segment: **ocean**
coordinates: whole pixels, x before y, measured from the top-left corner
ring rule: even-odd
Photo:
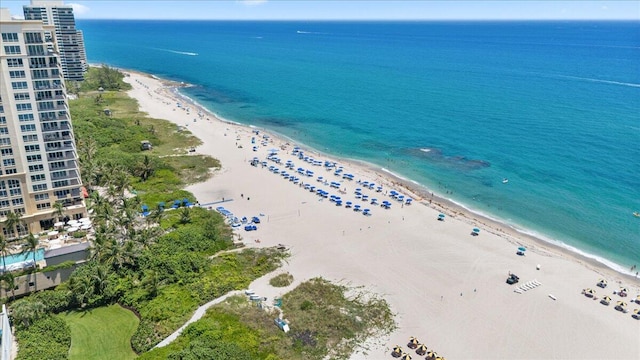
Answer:
[[[640,209],[640,24],[636,22],[245,22],[223,21],[126,21],[78,20],[78,27],[83,30],[89,62],[148,72],[159,77],[194,84],[181,92],[227,120],[271,130],[332,156],[364,161],[398,175],[477,212],[502,221],[520,230],[590,256],[623,273],[640,261],[640,218],[632,214]]]

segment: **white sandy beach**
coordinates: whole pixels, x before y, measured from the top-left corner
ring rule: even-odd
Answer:
[[[640,283],[634,279],[508,230],[497,230],[500,225],[446,204],[444,209],[430,208],[429,199],[420,199],[392,183],[393,179],[363,167],[339,161],[356,179],[352,181],[342,180],[320,166],[313,166],[290,154],[295,144],[272,137],[264,147],[251,128],[220,121],[207,112],[201,119],[194,105],[188,105],[160,80],[129,71],[130,76],[124,79],[134,87],[129,93],[151,117],[165,119],[186,127],[204,142],[195,151],[218,158],[223,166],[209,181],[188,187],[202,205],[227,200],[211,207],[223,206],[239,217],[263,215],[257,231],[236,230],[247,246],[273,246],[281,243],[290,247],[292,255],[284,269],[294,275],[295,283],[320,276],[335,282],[360,286],[385,298],[397,315],[398,329],[388,337],[367,342],[368,352],[354,355],[352,359],[391,359],[390,350],[396,343],[412,354],[414,359],[420,358],[406,346],[409,337],[414,336],[447,359],[640,359],[640,321],[631,318],[632,311],[640,306],[631,302],[640,292]],[[286,161],[315,172],[315,177],[299,176],[302,180],[371,210],[371,217],[337,205],[259,166],[248,164],[254,156],[266,161],[268,149],[286,148],[278,152],[283,164],[267,163],[283,169]],[[354,197],[357,179],[384,185],[384,191],[363,190],[372,198],[392,201],[392,208],[386,211],[379,206],[366,205]],[[598,298],[608,294],[614,300],[608,307],[581,294],[583,288],[596,288]],[[395,189],[417,200],[405,206],[383,194]],[[317,182],[317,175],[340,183],[346,195]],[[535,280],[543,285],[521,293],[514,292],[517,286]],[[270,299],[284,289],[254,289]],[[510,285],[505,283],[509,271],[520,276],[520,284]],[[628,302],[628,314],[613,310],[618,300]],[[629,297],[623,298],[612,294],[622,286],[629,288]],[[595,286],[599,278],[607,278],[609,285],[605,290]],[[306,154],[324,162],[327,158],[304,149]],[[527,247],[526,256],[516,256],[518,246]],[[479,236],[470,236],[473,227],[481,228]],[[257,152],[252,151],[251,137],[256,137]],[[436,220],[440,212],[447,214],[444,222]],[[175,106],[181,101],[191,112]]]

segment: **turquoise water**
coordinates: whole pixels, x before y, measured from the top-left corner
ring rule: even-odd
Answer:
[[[78,21],[84,31],[89,61],[134,69],[196,85],[183,90],[186,95],[229,120],[271,129],[329,154],[365,161],[414,181],[439,194],[523,230],[594,256],[622,271],[640,262],[640,219],[631,214],[640,210],[640,25],[636,22],[311,22]]]
[[[33,252],[31,251],[26,253],[20,254],[14,254],[5,256],[4,261],[7,266],[13,264],[33,260]],[[45,251],[44,249],[37,249],[35,258],[36,262],[44,259],[44,255]],[[2,264],[0,262],[0,267]]]

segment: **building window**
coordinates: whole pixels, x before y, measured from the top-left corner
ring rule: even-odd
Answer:
[[[30,121],[34,121],[34,115],[31,113],[27,114],[19,114],[18,117],[20,122]]]
[[[51,204],[47,202],[47,203],[36,204],[36,206],[38,210],[42,210],[51,208]]]
[[[27,43],[41,43],[43,42],[42,35],[41,33],[33,33],[27,32],[29,33],[24,33],[25,41]]]
[[[16,33],[2,33],[2,38],[3,42],[18,42],[18,34]]]
[[[20,187],[15,189],[10,189],[9,193],[11,197],[18,196],[22,195]]]
[[[15,198],[17,199],[12,199],[11,202],[13,206],[17,206],[25,204],[23,198]]]
[[[3,159],[3,165],[6,167],[11,166],[15,166],[15,159],[11,158],[7,158],[9,159]]]
[[[12,54],[21,54],[21,51],[20,46],[4,46],[5,54],[9,55]]]
[[[45,55],[44,47],[41,45],[28,45],[27,47],[27,51],[29,56],[41,56]]]
[[[28,89],[28,85],[26,81],[25,83],[24,81],[22,82],[12,82],[12,89],[16,90],[21,89]]]
[[[7,135],[9,134],[8,129],[7,127],[0,127],[0,135]],[[4,151],[6,150],[2,150],[4,156]],[[11,150],[10,148],[9,150]]]
[[[48,193],[44,193],[42,194],[36,194],[34,198],[35,198],[35,201],[40,201],[49,199],[49,195]]]
[[[25,147],[25,152],[29,153],[30,152],[35,152],[40,151],[40,149],[39,145],[28,145],[26,146]]]
[[[25,100],[29,100],[30,98],[30,94],[28,93],[15,93],[14,95],[14,99],[17,101]]]
[[[25,125],[21,125],[20,127],[22,132],[31,132],[36,131],[36,129],[35,124],[29,124]]]
[[[32,186],[34,192],[40,191],[44,191],[47,190],[47,184],[37,184]]]
[[[15,174],[17,173],[17,169],[15,168],[9,168],[11,169],[6,169],[5,171],[5,175]]]
[[[0,146],[10,146],[11,144],[10,138],[0,138]]]
[[[30,103],[26,103],[24,104],[16,104],[17,111],[28,111],[32,110],[32,106]]]
[[[4,208],[9,207],[10,203],[8,200],[0,200],[0,207]]]
[[[65,186],[69,186],[69,181],[67,180],[64,180],[60,181],[54,181],[52,185],[53,185],[54,188],[65,187]]]
[[[36,174],[31,176],[31,181],[35,182],[40,181],[44,181],[46,180],[46,176],[43,174]]]
[[[42,159],[41,155],[28,155],[27,158],[27,162],[37,162],[42,161]]]
[[[7,61],[8,67],[23,67],[23,63],[22,59],[18,58],[8,58]]]
[[[13,149],[9,148],[10,149],[2,149],[0,152],[1,155],[4,156],[12,156],[13,154]]]
[[[25,78],[26,76],[25,71],[21,70],[17,71],[11,71],[9,72],[10,76],[10,78],[14,79],[17,78]]]
[[[28,168],[30,173],[31,172],[35,172],[44,171],[44,168],[42,164],[38,164],[36,165],[30,165]]]
[[[6,117],[4,116],[0,116],[0,125],[3,125],[7,123]]]
[[[23,142],[27,143],[30,142],[37,142],[38,140],[38,136],[36,135],[23,135]]]

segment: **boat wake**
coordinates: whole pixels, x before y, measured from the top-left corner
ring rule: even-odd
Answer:
[[[561,78],[586,81],[602,83],[614,85],[626,86],[631,87],[640,87],[640,84],[634,83],[622,82],[602,79],[592,78],[578,77],[574,76],[562,75],[556,75]]]
[[[327,35],[328,33],[323,32],[319,32],[305,31],[303,31],[299,30],[295,32],[298,34],[310,34],[323,35]]]
[[[157,50],[174,53],[177,54],[192,56],[196,56],[200,54],[193,52],[191,52],[179,51],[167,49],[154,48]]]

